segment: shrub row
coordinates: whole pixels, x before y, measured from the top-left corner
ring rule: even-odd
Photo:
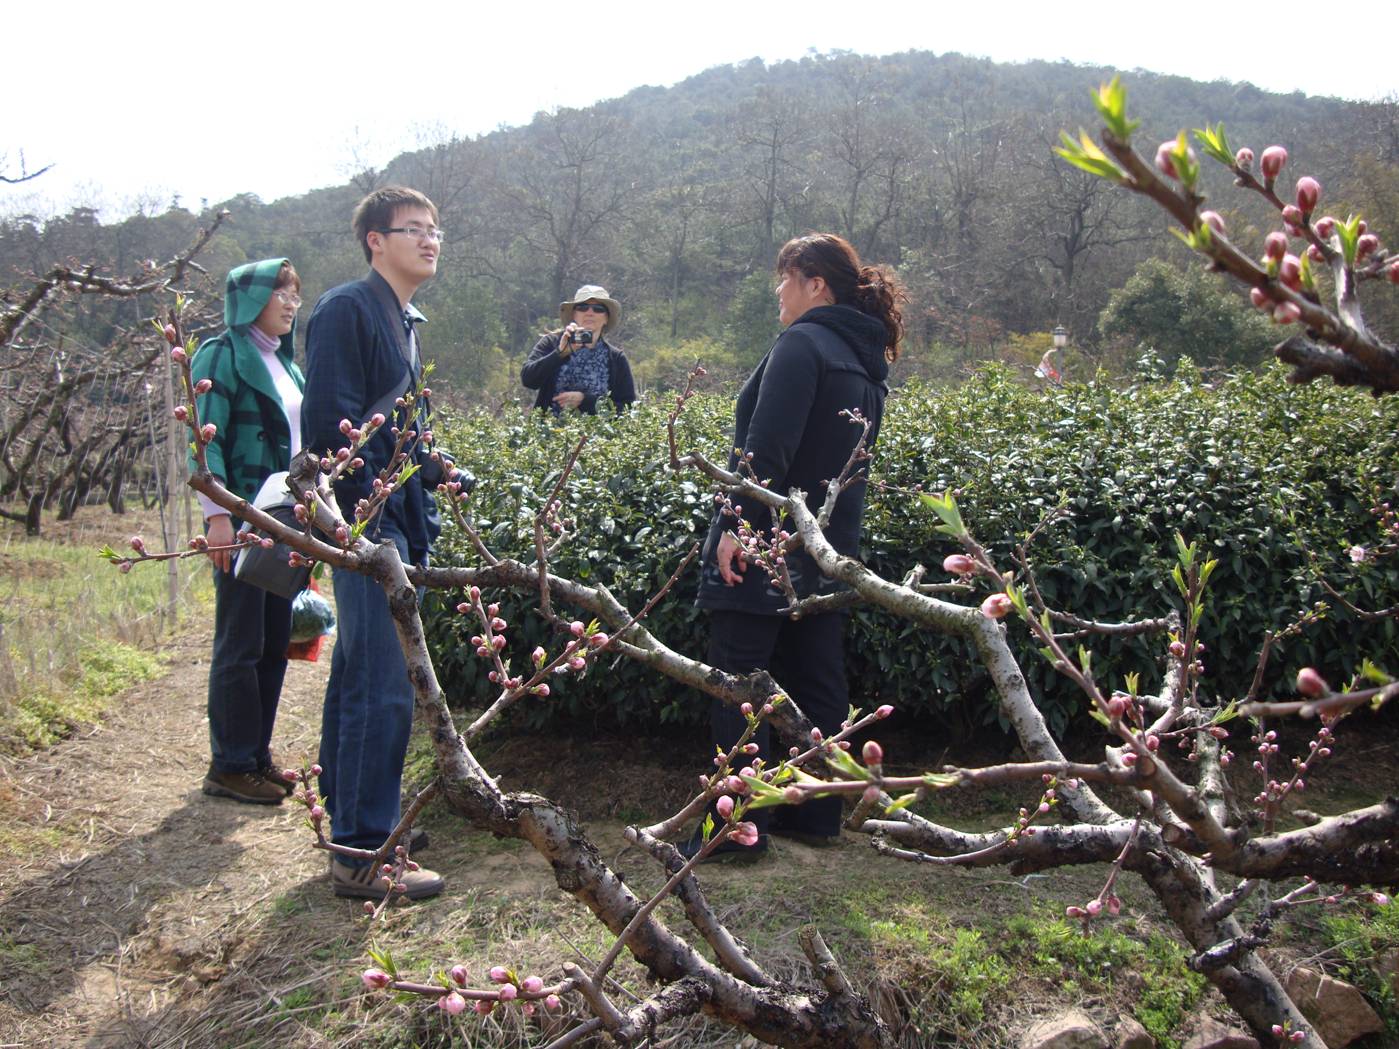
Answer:
[[[1042,592],[1051,605],[1087,618],[1111,622],[1161,615],[1177,604],[1169,576],[1176,530],[1198,541],[1220,562],[1204,627],[1206,687],[1224,700],[1247,691],[1264,631],[1284,626],[1320,598],[1308,550],[1332,580],[1370,607],[1399,603],[1399,558],[1353,565],[1344,551],[1378,536],[1370,506],[1394,493],[1399,403],[1325,385],[1288,387],[1277,371],[1233,377],[1210,386],[1185,369],[1174,380],[1120,388],[1093,382],[1044,391],[1024,387],[993,366],[958,388],[902,387],[891,396],[873,472],[886,487],[871,492],[865,535],[866,561],[886,577],[900,577],[919,562],[937,579],[951,542],[935,533],[933,516],[906,489],[956,490],[968,525],[1004,569],[1012,567],[1010,552],[1057,505],[1070,513],[1037,536],[1029,554]],[[501,555],[532,558],[532,514],[552,489],[569,449],[586,433],[589,441],[562,498],[579,531],[553,564],[559,573],[607,586],[633,609],[663,583],[708,524],[713,494],[700,477],[667,470],[663,405],[643,405],[624,417],[558,421],[535,414],[471,414],[442,421],[436,429],[481,478],[472,511],[489,544]],[[847,643],[853,702],[866,707],[883,701],[935,717],[954,730],[973,728],[995,718],[988,682],[968,647],[871,610],[855,610]],[[560,681],[550,700],[527,703],[522,716],[535,726],[560,715],[623,726],[635,722],[699,723],[708,709],[703,699],[620,657],[581,681]],[[1337,683],[1366,656],[1394,663],[1396,623],[1362,624],[1342,609],[1336,608],[1275,651],[1267,681],[1273,691],[1302,664],[1314,664]],[[479,706],[491,692],[483,666],[464,641],[477,627],[449,610],[456,599],[429,603],[429,628],[445,685],[454,701]],[[697,575],[693,568],[649,619],[650,630],[681,652],[704,655],[705,618],[692,607]],[[1094,667],[1103,683],[1120,687],[1125,672],[1140,672],[1145,689],[1159,682],[1164,641],[1157,638],[1094,642]],[[1035,653],[1021,627],[1010,625],[1030,682],[1056,729],[1064,727],[1085,704]],[[682,445],[722,456],[732,422],[732,400],[702,395],[689,404],[680,425]],[[517,660],[549,637],[526,596],[499,595]],[[449,527],[439,559],[471,564],[471,547]]]

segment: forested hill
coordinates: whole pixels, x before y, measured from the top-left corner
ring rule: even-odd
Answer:
[[[878,59],[840,53],[769,65],[758,60],[709,70],[669,88],[645,87],[585,109],[540,113],[530,124],[471,139],[435,132],[380,171],[362,170],[347,184],[265,204],[248,195],[221,203],[233,216],[204,261],[214,274],[249,258],[287,254],[303,273],[310,295],[363,272],[363,259],[348,232],[349,210],[365,189],[395,180],[423,189],[439,204],[448,239],[439,278],[419,296],[431,321],[427,343],[457,391],[495,400],[514,391],[519,359],[565,297],[581,282],[604,283],[626,306],[620,338],[647,384],[663,383],[698,354],[721,369],[739,370],[762,353],[776,325],[771,268],[777,246],[794,233],[826,228],[848,236],[868,259],[895,265],[912,292],[908,370],[953,371],[965,360],[1034,344],[1058,322],[1072,329],[1076,344],[1100,350],[1099,320],[1111,296],[1153,255],[1186,265],[1159,212],[1063,164],[1050,153],[1061,129],[1097,128],[1089,92],[1115,71],[1060,63],[1000,64],[953,54],[910,52]],[[1313,173],[1325,186],[1327,210],[1354,210],[1393,232],[1399,195],[1397,106],[1267,93],[1246,84],[1211,83],[1130,71],[1124,75],[1143,150],[1179,131],[1222,120],[1236,145],[1287,144],[1294,158],[1282,182]],[[201,218],[179,208],[105,227],[81,209],[42,224],[20,218],[0,226],[0,262],[10,271],[5,284],[65,257],[108,260],[118,271],[177,250]],[[1265,216],[1207,164],[1205,187],[1242,244],[1262,239]]]

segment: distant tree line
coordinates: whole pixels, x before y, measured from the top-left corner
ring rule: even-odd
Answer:
[[[441,275],[419,298],[431,321],[426,340],[445,377],[464,399],[496,403],[516,396],[520,358],[563,300],[581,282],[604,283],[625,305],[620,337],[645,388],[669,385],[699,356],[718,374],[739,375],[765,350],[776,329],[771,263],[785,238],[812,229],[832,229],[850,238],[866,258],[895,265],[910,289],[910,350],[902,372],[949,379],[988,356],[1031,361],[1048,345],[1048,329],[1062,323],[1094,363],[1123,364],[1148,345],[1168,362],[1185,355],[1203,364],[1251,364],[1270,344],[1235,294],[1191,278],[1189,254],[1162,236],[1163,221],[1142,201],[1117,193],[1051,155],[1061,129],[1078,127],[1088,90],[1112,75],[1110,70],[1039,62],[1008,66],[957,55],[910,52],[878,59],[840,53],[766,66],[760,60],[708,70],[669,89],[645,87],[586,109],[540,113],[530,124],[467,140],[441,128],[421,129],[421,145],[379,169],[359,168],[346,184],[267,204],[250,195],[220,203],[233,217],[202,258],[212,275],[252,257],[287,255],[295,260],[311,295],[361,272],[364,262],[348,231],[349,210],[364,191],[393,180],[420,188],[438,202],[449,241]],[[1399,206],[1399,119],[1394,101],[1360,104],[1140,73],[1130,77],[1145,136],[1172,137],[1203,111],[1220,115],[1234,140],[1264,147],[1264,132],[1308,145],[1298,164],[1324,181],[1331,206],[1392,226]],[[120,273],[146,258],[169,258],[206,216],[173,207],[105,226],[86,208],[46,221],[19,215],[0,224],[0,286],[64,258],[105,259]],[[1267,215],[1247,201],[1228,217],[1233,231],[1266,230]]]

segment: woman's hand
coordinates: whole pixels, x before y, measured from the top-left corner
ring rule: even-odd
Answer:
[[[575,332],[581,330],[578,324],[571,322],[561,332],[558,350],[559,357],[568,358],[576,348],[572,340]]]
[[[737,539],[730,532],[726,531],[721,534],[717,547],[716,557],[720,575],[727,586],[741,585],[746,567],[746,557]]]
[[[209,519],[207,523],[207,541],[209,545],[208,556],[215,566],[226,573],[231,570],[234,551],[230,549],[217,550],[213,547],[231,547],[235,538],[230,515],[220,514]]]
[[[579,391],[566,391],[556,395],[553,399],[553,403],[564,410],[577,409],[582,402],[584,397],[583,393]]]

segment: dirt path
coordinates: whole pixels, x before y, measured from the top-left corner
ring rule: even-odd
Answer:
[[[204,702],[210,635],[198,629],[167,644],[170,669],[164,678],[134,686],[118,698],[107,721],[46,752],[0,765],[0,790],[8,794],[30,855],[11,856],[0,900],[0,943],[10,964],[0,997],[0,1044],[146,1045],[142,1027],[184,993],[187,977],[206,982],[219,978],[237,952],[245,916],[292,885],[322,875],[324,862],[305,848],[305,832],[296,806],[255,807],[205,797],[199,789],[209,756]],[[293,760],[313,752],[328,661],[290,664],[274,746],[280,756]]]

